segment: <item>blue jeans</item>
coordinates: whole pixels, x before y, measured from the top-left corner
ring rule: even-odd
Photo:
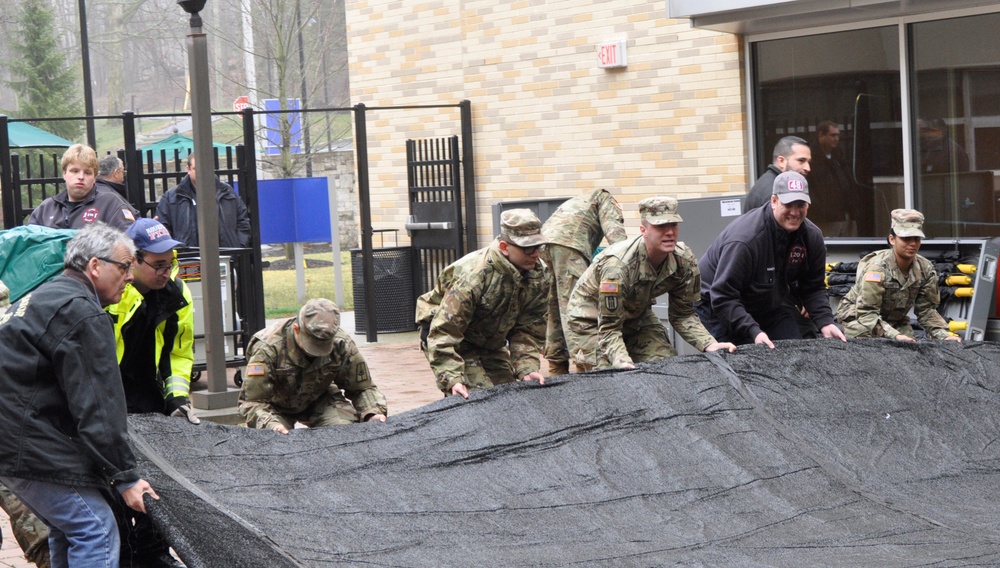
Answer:
[[[33,481],[11,477],[0,477],[0,483],[5,485],[50,528],[49,543],[51,566],[57,568],[117,568],[119,564],[120,537],[113,513],[105,498],[97,488],[73,486],[49,482]]]

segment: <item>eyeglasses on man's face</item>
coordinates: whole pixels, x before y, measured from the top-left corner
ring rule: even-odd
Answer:
[[[545,249],[545,245],[538,245],[527,247],[523,247],[519,245],[512,243],[507,243],[521,250],[524,254],[529,256],[533,255],[537,252],[543,251]]]
[[[153,269],[156,276],[161,276],[169,274],[176,268],[178,267],[178,261],[175,259],[168,263],[163,263],[151,264],[143,260],[139,261]]]
[[[133,266],[133,261],[123,262],[104,257],[97,256],[97,259],[103,262],[107,263],[112,264],[118,267],[125,273],[129,273]]]

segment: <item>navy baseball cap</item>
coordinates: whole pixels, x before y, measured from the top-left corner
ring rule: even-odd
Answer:
[[[133,241],[138,250],[155,254],[166,252],[175,248],[184,246],[184,243],[173,239],[164,225],[155,219],[147,218],[139,218],[125,232]]]

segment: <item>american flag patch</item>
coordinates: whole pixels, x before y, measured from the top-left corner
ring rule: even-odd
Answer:
[[[122,208],[123,217],[127,220],[131,221],[135,221],[134,215],[133,215],[132,211],[127,208]]]
[[[864,281],[869,282],[877,282],[875,283],[881,282],[883,277],[882,273],[876,272],[867,272],[864,277]]]
[[[605,294],[618,294],[618,283],[611,281],[606,281],[600,283],[600,293]]]
[[[246,370],[246,376],[263,376],[265,373],[264,365],[259,363],[254,363],[252,364],[248,364]]]

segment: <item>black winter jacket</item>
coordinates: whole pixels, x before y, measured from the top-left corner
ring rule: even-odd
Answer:
[[[699,261],[702,302],[709,302],[717,317],[728,325],[731,332],[753,338],[762,331],[755,318],[755,314],[766,314],[780,308],[786,299],[805,307],[819,329],[835,322],[824,283],[826,251],[822,233],[812,222],[805,220],[798,230],[789,233],[777,224],[770,204],[765,204],[737,218],[718,236]]]
[[[190,176],[186,175],[177,186],[164,193],[157,206],[155,216],[168,230],[173,238],[185,243],[189,247],[199,247],[196,205],[196,191],[190,180]],[[250,222],[247,209],[242,200],[230,186],[215,178],[218,209],[219,246],[229,248],[244,248],[250,246]]]
[[[78,271],[66,270],[58,277],[24,296],[0,315],[0,345],[4,346],[0,367],[0,421],[5,431],[5,442],[0,445],[0,475],[77,486],[107,486],[109,482],[130,484],[139,480],[135,458],[128,444],[125,398],[115,352],[115,342],[111,323],[88,279]]]
[[[79,206],[72,209],[68,199],[68,193],[65,191],[44,200],[32,211],[27,224],[39,225],[61,229],[82,229],[90,223],[100,221],[124,231],[134,222],[138,215],[138,211],[116,192],[95,183],[95,186]]]
[[[774,164],[769,164],[765,171],[754,184],[748,193],[744,205],[744,211],[748,212],[770,202],[773,191],[773,185],[776,178],[781,172]]]

